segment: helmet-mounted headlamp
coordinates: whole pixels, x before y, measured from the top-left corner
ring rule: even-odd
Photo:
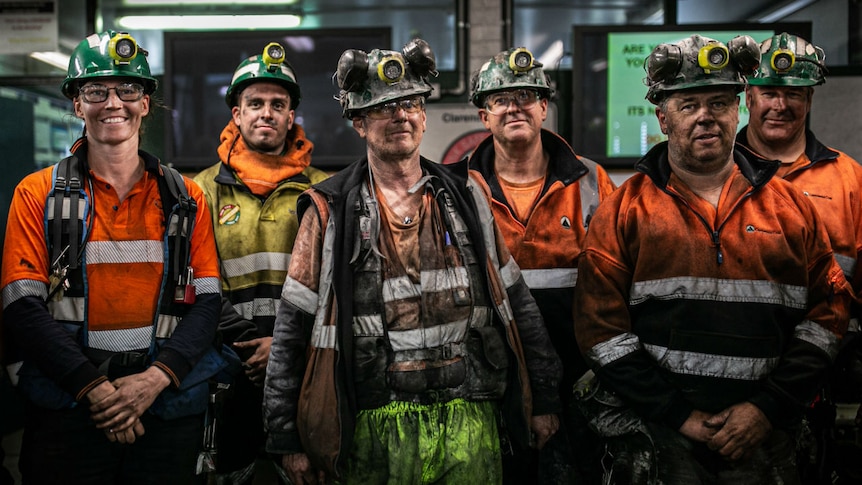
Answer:
[[[508,63],[511,70],[517,73],[527,72],[533,68],[533,57],[530,51],[525,48],[518,48],[513,51],[509,57]]]
[[[427,80],[428,74],[437,76],[435,55],[428,43],[421,39],[415,39],[405,44],[401,51],[374,49],[368,53],[357,49],[346,49],[340,57],[333,79],[339,88],[339,94],[335,97],[342,103],[343,115],[347,118],[352,118],[366,108],[394,100],[417,95],[428,96],[433,89]]]
[[[138,47],[134,39],[127,33],[123,32],[119,32],[110,39],[108,47],[108,54],[113,59],[115,64],[128,64],[137,56]]]
[[[824,63],[825,59],[825,54],[822,49],[795,35],[784,32],[774,35],[759,44],[764,61],[753,75],[748,77],[748,84],[752,86],[815,86],[825,82],[825,76],[828,71]]]
[[[770,67],[775,71],[779,73],[784,73],[790,70],[795,63],[795,54],[788,49],[779,49],[772,53],[770,61]]]
[[[531,52],[526,47],[513,47],[496,54],[471,75],[470,86],[470,100],[477,108],[485,108],[485,98],[490,94],[501,91],[507,91],[525,89],[536,92],[544,99],[550,99],[553,94],[550,77],[543,71],[541,62],[537,61]]]
[[[405,71],[404,63],[398,55],[387,55],[380,60],[377,66],[377,73],[380,80],[388,84],[391,84],[399,81],[404,77]]]
[[[267,44],[263,50],[262,56],[262,60],[266,66],[269,72],[274,72],[278,70],[285,59],[285,50],[279,43],[272,42]]]
[[[759,66],[761,57],[760,47],[750,36],[737,36],[726,44],[696,34],[673,44],[658,44],[644,62],[644,68],[647,74],[646,83],[648,87],[647,99],[656,105],[670,92],[678,90],[721,85],[732,86],[740,91],[745,84],[745,75],[752,73]]]
[[[118,32],[110,30],[92,34],[80,42],[74,49],[70,58],[66,77],[61,86],[61,91],[68,99],[74,99],[78,94],[78,88],[84,83],[91,79],[116,77],[129,78],[143,85],[145,94],[152,94],[157,86],[157,82],[151,73],[147,59],[148,53],[132,36],[125,32]]]
[[[698,65],[707,73],[708,73],[714,70],[720,70],[727,66],[729,59],[729,53],[727,47],[717,41],[715,42],[711,42],[699,49],[698,54]]]

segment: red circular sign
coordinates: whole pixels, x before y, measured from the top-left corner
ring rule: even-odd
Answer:
[[[491,133],[487,130],[477,130],[463,134],[450,144],[444,152],[441,162],[443,164],[450,164],[458,162],[473,151],[478,144]]]

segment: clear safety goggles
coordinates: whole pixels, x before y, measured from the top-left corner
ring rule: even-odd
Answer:
[[[485,102],[487,112],[494,115],[504,115],[508,110],[510,105],[514,103],[519,109],[526,110],[532,109],[537,103],[539,98],[537,91],[526,89],[519,89],[519,90],[496,93],[488,95]]]
[[[424,99],[421,95],[416,97],[408,98],[381,104],[365,109],[363,114],[367,118],[375,120],[383,120],[392,118],[398,109],[402,110],[407,114],[415,114],[421,111],[424,106]]]
[[[83,100],[89,103],[100,103],[107,100],[109,92],[113,90],[121,101],[128,102],[138,101],[144,96],[144,88],[141,84],[135,83],[123,83],[112,89],[100,84],[90,84],[80,88],[79,93]]]

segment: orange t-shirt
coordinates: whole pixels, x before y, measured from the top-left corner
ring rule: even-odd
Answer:
[[[545,176],[530,182],[522,183],[516,183],[508,181],[498,175],[498,179],[507,201],[515,212],[515,216],[522,222],[527,221],[538,199],[545,182]]]

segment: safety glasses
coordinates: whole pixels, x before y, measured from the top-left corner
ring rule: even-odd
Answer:
[[[89,103],[100,103],[106,101],[111,90],[115,91],[119,99],[125,102],[131,102],[140,100],[144,94],[144,87],[136,83],[123,83],[114,88],[109,88],[100,84],[90,84],[80,88],[79,93],[83,100]]]
[[[510,105],[514,103],[519,109],[526,110],[533,108],[539,99],[536,91],[525,89],[517,90],[491,94],[487,96],[485,103],[487,112],[494,115],[504,115],[508,110]]]
[[[411,98],[403,99],[382,104],[370,107],[365,110],[363,114],[367,118],[375,120],[383,120],[392,118],[397,110],[401,109],[407,114],[414,114],[420,112],[424,106],[424,98],[420,96]]]

